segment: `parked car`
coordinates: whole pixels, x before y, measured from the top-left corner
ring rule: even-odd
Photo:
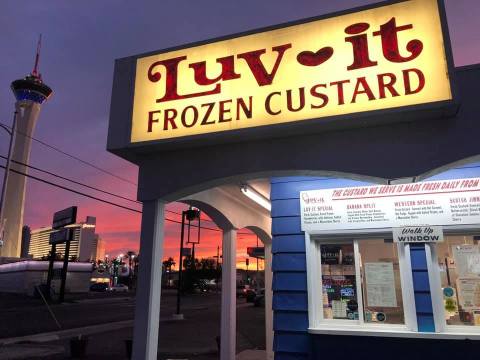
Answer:
[[[236,294],[237,298],[244,297],[246,297],[248,289],[249,289],[249,285],[237,285],[237,287]]]
[[[257,294],[258,291],[259,293],[259,289],[249,288],[248,288],[245,293],[246,301],[250,303],[254,302],[254,300]]]
[[[258,291],[254,299],[254,306],[259,307],[264,307],[265,305],[265,289],[263,288]]]
[[[118,284],[108,288],[108,291],[117,292],[128,292],[128,286],[123,284]]]
[[[90,291],[101,292],[103,292],[107,290],[108,288],[108,284],[104,283],[95,283],[90,286]]]
[[[219,285],[213,278],[212,280],[208,280],[206,283],[207,290],[210,291],[218,290],[219,289]]]
[[[218,289],[217,285],[214,279],[201,279],[196,282],[195,284],[195,288],[202,292],[214,291],[214,290]]]

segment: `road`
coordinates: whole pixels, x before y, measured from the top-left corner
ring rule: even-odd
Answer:
[[[159,346],[160,358],[167,358],[167,354],[181,355],[183,350],[186,354],[199,353],[214,353],[217,347],[216,338],[219,334],[220,324],[220,294],[209,293],[186,296],[182,298],[182,312],[185,316],[185,321],[171,321],[171,315],[175,312],[176,298],[172,292],[162,293],[161,318],[159,333]],[[91,294],[87,297],[77,298],[68,303],[52,306],[52,310],[64,330],[68,329],[133,319],[135,300],[133,296],[118,294],[114,296],[96,295]],[[30,301],[4,301],[0,315],[0,338],[15,337],[59,330],[46,307],[39,302]],[[265,349],[265,340],[264,309],[256,308],[251,304],[247,304],[243,298],[237,302],[237,353],[246,349]],[[89,341],[89,354],[101,354],[105,359],[109,354],[113,358],[124,351],[124,340],[132,338],[132,327],[121,330],[91,336]],[[68,341],[58,341],[68,349]],[[193,358],[190,354],[187,358]]]
[[[132,319],[134,312],[134,297],[123,297],[101,298],[94,300],[88,300],[51,306],[52,311],[63,329],[66,329],[117,321]],[[7,307],[2,306],[2,310],[0,314],[0,338],[15,337],[45,332],[60,330],[45,305],[37,304],[30,306],[23,304],[18,307]]]

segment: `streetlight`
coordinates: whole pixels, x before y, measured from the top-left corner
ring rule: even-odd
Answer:
[[[133,275],[134,262],[135,254],[131,254],[129,258],[129,272],[130,284],[130,288],[133,289]]]
[[[183,314],[180,313],[180,309],[181,303],[180,297],[182,288],[182,261],[184,249],[184,236],[185,220],[188,220],[188,239],[187,243],[191,243],[190,238],[190,229],[191,221],[198,220],[198,244],[200,239],[200,210],[190,207],[188,210],[182,211],[181,234],[180,244],[179,267],[178,279],[177,296],[177,303],[176,314],[172,315],[176,319],[183,319]],[[193,265],[195,265],[194,251],[193,251],[191,255],[193,260]],[[194,244],[192,249],[194,250]]]
[[[3,219],[4,205],[4,201],[6,194],[6,186],[10,170],[11,164],[12,150],[14,145],[16,134],[17,122],[17,118],[18,112],[19,111],[15,110],[11,129],[1,123],[0,125],[10,136],[9,147],[6,164],[4,172],[4,176],[0,198],[0,249],[3,245],[4,241],[4,230],[6,219]]]

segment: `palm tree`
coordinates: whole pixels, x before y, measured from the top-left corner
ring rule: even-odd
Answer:
[[[176,264],[173,258],[171,257],[170,257],[166,260],[164,260],[162,264],[166,271],[171,272],[171,268]]]
[[[171,275],[172,267],[176,264],[173,258],[171,257],[170,257],[166,260],[162,261],[164,273],[167,273],[168,275],[168,284],[170,287],[171,279]]]

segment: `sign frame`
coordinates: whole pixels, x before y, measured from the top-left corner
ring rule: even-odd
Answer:
[[[65,226],[73,224],[76,222],[77,214],[77,206],[73,206],[68,208],[55,212],[53,216],[52,225],[52,229],[59,229]]]
[[[206,144],[210,145],[230,143],[305,134],[344,129],[351,129],[368,126],[383,125],[393,122],[409,122],[419,120],[453,116],[457,112],[459,101],[455,77],[453,58],[445,11],[444,0],[436,0],[438,7],[451,92],[453,99],[442,101],[376,110],[297,121],[201,134],[137,142],[131,143],[133,105],[137,59],[145,57],[194,47],[245,36],[331,18],[409,1],[409,0],[387,1],[294,21],[234,34],[144,53],[116,60],[109,125],[109,132],[107,146],[108,150],[133,161],[137,158],[136,154],[164,151],[201,146]]]
[[[55,244],[59,244],[67,242],[72,240],[73,238],[72,234],[73,230],[70,228],[62,228],[57,231],[51,232],[49,238],[49,243],[50,245]]]

